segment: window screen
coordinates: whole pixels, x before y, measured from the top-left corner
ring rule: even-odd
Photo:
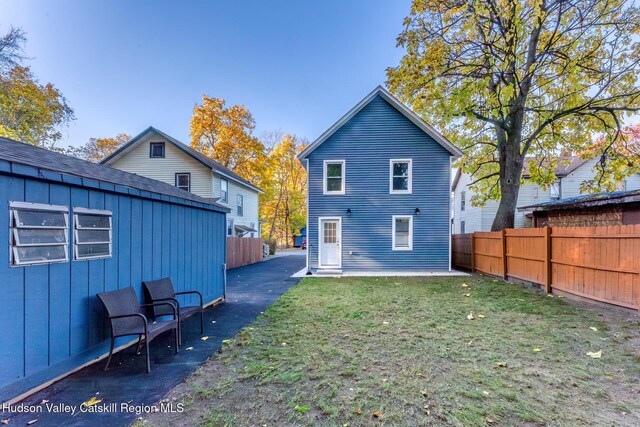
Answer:
[[[75,260],[104,258],[112,256],[112,212],[101,210],[93,210],[81,208],[76,208],[74,211],[74,256]]]
[[[176,173],[175,176],[175,185],[179,188],[186,191],[190,191],[190,173]]]
[[[153,143],[150,143],[150,157],[153,158],[164,158],[165,156],[165,144],[162,142],[157,142]]]
[[[411,160],[391,160],[391,192],[407,193],[411,193]]]
[[[237,195],[237,215],[239,216],[243,216],[243,196],[241,195]]]
[[[58,206],[17,202],[10,202],[11,228],[10,238],[11,252],[11,265],[17,266],[21,265],[40,264],[55,262],[64,262],[68,260],[68,208],[64,206]]]
[[[344,161],[327,161],[325,164],[325,180],[324,187],[325,193],[329,193],[344,194]]]
[[[224,179],[221,179],[221,196],[220,198],[222,202],[228,202],[228,181]]]
[[[412,250],[412,217],[407,216],[402,217],[398,216],[393,218],[393,250]]]

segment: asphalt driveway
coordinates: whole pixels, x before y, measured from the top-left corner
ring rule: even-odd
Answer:
[[[11,413],[0,411],[0,420],[9,420],[8,426],[24,426],[37,419],[37,426],[117,426],[131,424],[139,415],[139,411],[148,409],[163,398],[172,388],[191,374],[196,368],[221,347],[223,340],[233,337],[239,330],[248,324],[299,280],[289,277],[305,266],[304,252],[294,255],[278,257],[256,264],[231,270],[227,274],[227,299],[225,303],[205,310],[205,341],[201,340],[198,316],[185,322],[183,333],[183,344],[178,355],[174,354],[172,344],[173,336],[169,333],[151,342],[152,373],[145,374],[143,355],[134,356],[132,347],[114,355],[109,371],[103,373],[104,360],[79,371],[20,402],[32,408],[40,407],[42,412],[30,413]],[[89,408],[90,412],[80,412],[80,405],[93,397],[102,402]],[[64,411],[55,412],[54,408]]]

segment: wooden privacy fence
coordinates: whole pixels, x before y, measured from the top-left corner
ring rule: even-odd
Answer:
[[[479,232],[452,236],[452,263],[454,267],[467,269],[501,277],[505,279],[516,279],[542,285],[548,293],[555,289],[595,300],[640,310],[640,224],[622,226],[508,229],[500,232]]]
[[[230,269],[262,261],[263,257],[263,240],[260,238],[238,237],[227,237],[227,246],[226,263],[227,269]]]

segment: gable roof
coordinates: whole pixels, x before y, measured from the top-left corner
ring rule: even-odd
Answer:
[[[341,118],[303,151],[297,156],[300,160],[304,159],[338,130],[373,100],[376,96],[380,96],[398,111],[417,126],[424,132],[445,148],[452,156],[457,157],[462,155],[461,151],[430,125],[383,87],[378,86],[350,110]]]
[[[64,176],[73,176],[114,185],[181,199],[208,205],[224,212],[228,212],[228,208],[215,203],[217,199],[201,197],[166,183],[99,164],[94,163],[24,143],[0,137],[0,160],[41,170],[55,172],[63,174],[63,182],[75,182],[71,179],[65,179]],[[3,171],[17,173],[14,168]],[[40,171],[37,176],[43,177]],[[75,179],[76,184],[81,182]]]
[[[99,163],[109,165],[116,160],[124,156],[138,144],[148,134],[153,133],[167,140],[177,148],[184,152],[214,172],[237,183],[260,193],[264,192],[239,175],[215,160],[211,159],[198,151],[157,129],[150,125],[149,127],[129,141],[113,153],[105,158]]]

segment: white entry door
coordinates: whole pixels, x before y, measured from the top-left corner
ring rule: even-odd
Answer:
[[[341,268],[341,218],[319,218],[320,250],[320,260],[319,267],[323,268]]]

